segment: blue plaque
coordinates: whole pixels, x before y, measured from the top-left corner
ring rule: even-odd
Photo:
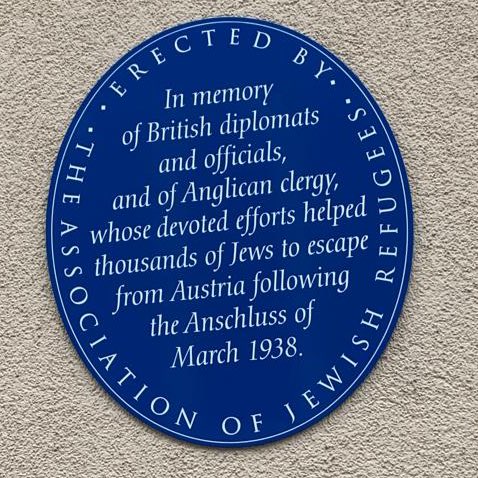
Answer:
[[[360,81],[340,60],[314,41],[290,29],[260,20],[233,17],[205,19],[170,29],[138,45],[108,70],[84,100],[65,135],[53,173],[47,211],[47,252],[53,290],[62,319],[76,349],[91,373],[117,402],[147,424],[177,438],[204,445],[229,447],[257,445],[287,437],[319,421],[342,403],[366,377],[386,346],[401,310],[409,278],[412,253],[412,205],[405,170],[394,136],[375,100]]]

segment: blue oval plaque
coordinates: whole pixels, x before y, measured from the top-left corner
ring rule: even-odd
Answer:
[[[70,337],[89,370],[117,402],[149,425],[183,440],[214,446],[249,446],[283,438],[314,424],[344,401],[368,374],[387,343],[402,307],[410,272],[412,248],[412,208],[404,166],[392,132],[374,99],[352,72],[332,54],[311,39],[282,26],[247,18],[210,18],[167,30],[133,49],[105,74],[82,104],[66,134],[53,173],[47,215],[47,249],[51,278],[58,307]]]

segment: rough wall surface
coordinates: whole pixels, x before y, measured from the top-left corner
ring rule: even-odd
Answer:
[[[0,0],[0,254],[2,265],[0,280],[0,477],[190,477],[228,476],[243,477],[478,477],[478,286],[477,259],[478,147],[476,130],[478,113],[478,4],[474,1],[387,0],[383,1],[254,0],[138,1]],[[74,351],[56,309],[47,272],[44,232],[45,213],[50,177],[61,139],[83,97],[107,68],[135,45],[167,27],[201,17],[222,15],[252,16],[279,22],[313,37],[345,61],[368,86],[384,110],[397,137],[409,175],[415,210],[415,251],[413,273],[405,308],[390,344],[369,378],[345,404],[319,424],[289,439],[266,446],[239,450],[210,449],[179,442],[145,426],[122,409],[98,386]]]

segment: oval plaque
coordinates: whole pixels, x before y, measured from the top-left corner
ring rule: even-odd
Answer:
[[[147,424],[178,438],[211,446],[248,446],[280,439],[312,425],[340,405],[367,376],[389,339],[401,309],[410,273],[412,246],[412,208],[405,170],[391,130],[371,94],[345,65],[318,43],[283,26],[248,18],[213,18],[178,26],[149,39],[129,52],[105,74],[82,103],[64,138],[53,175],[47,213],[47,249],[52,284],[58,307],[74,346],[93,375],[117,402]]]

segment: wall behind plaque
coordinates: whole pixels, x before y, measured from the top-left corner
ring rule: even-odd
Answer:
[[[142,476],[279,476],[382,477],[386,476],[475,477],[478,469],[477,377],[478,349],[478,303],[476,267],[478,172],[476,129],[477,122],[478,8],[474,1],[376,1],[318,2],[314,0],[129,2],[123,1],[0,1],[0,166],[1,195],[0,248],[2,263],[0,306],[0,406],[0,476],[97,477]],[[399,141],[411,185],[415,215],[415,255],[412,279],[402,315],[388,348],[367,380],[346,403],[320,423],[294,437],[263,447],[233,450],[208,449],[176,441],[145,426],[114,403],[88,373],[72,347],[58,315],[50,287],[45,256],[44,232],[45,210],[51,172],[63,134],[84,96],[109,66],[139,42],[174,24],[212,15],[252,16],[278,22],[311,36],[344,60],[363,80],[382,107]]]

